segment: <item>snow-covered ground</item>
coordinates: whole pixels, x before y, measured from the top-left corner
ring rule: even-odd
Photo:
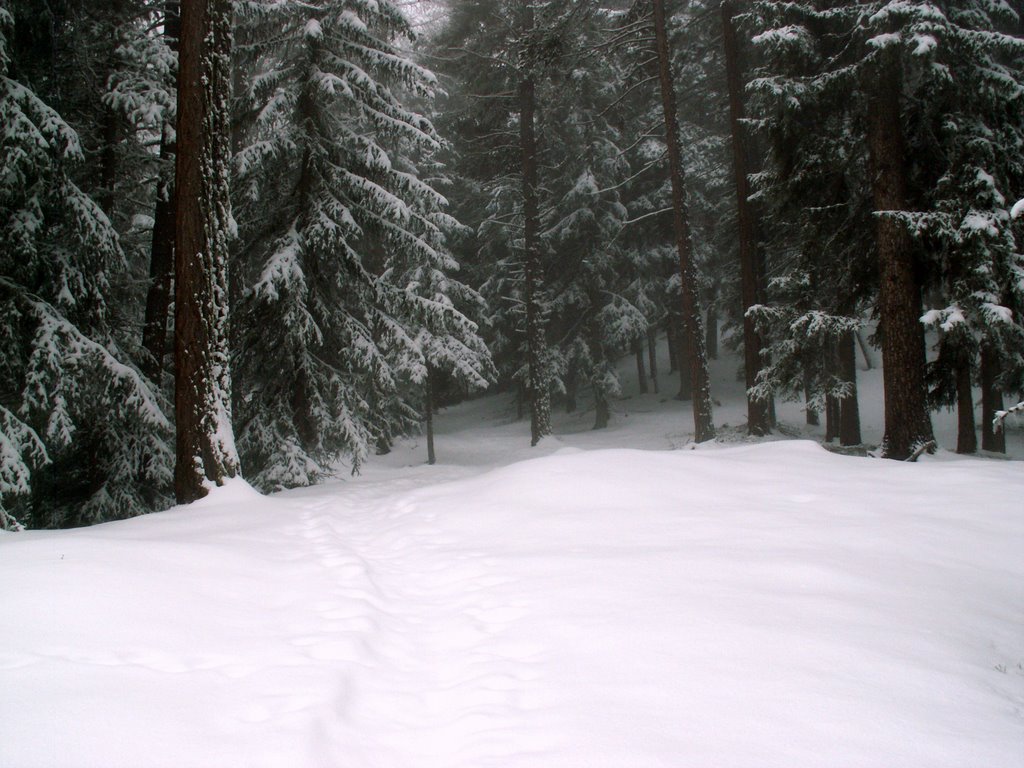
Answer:
[[[652,394],[619,401],[611,430],[590,432],[591,414],[559,415],[558,436],[530,450],[524,424],[511,422],[506,397],[481,398],[439,415],[438,466],[424,466],[422,441],[411,441],[369,464],[362,476],[265,498],[238,481],[188,508],[89,529],[0,535],[0,765],[4,768],[474,768],[870,766],[1020,768],[1024,759],[1024,463],[938,454],[914,465],[835,455],[808,441],[718,443],[690,450],[688,405]],[[716,364],[717,423],[742,424],[741,386],[733,380],[734,359]],[[876,371],[861,373],[866,440],[878,441],[881,409]],[[937,434],[948,445],[952,418],[938,417]],[[798,429],[800,410],[785,405],[779,415]]]

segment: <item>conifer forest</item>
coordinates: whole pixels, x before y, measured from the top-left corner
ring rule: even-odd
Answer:
[[[990,0],[0,0],[0,768],[1022,768],[1024,739],[1024,1]]]
[[[607,427],[624,381],[617,361],[634,356],[642,391],[661,382],[698,444],[716,438],[715,395],[708,359],[735,353],[746,392],[746,433],[759,437],[777,431],[776,402],[798,401],[829,442],[862,447],[856,362],[875,360],[884,369],[884,433],[876,455],[907,460],[935,450],[1001,453],[1024,383],[1024,194],[1024,14],[1006,0],[772,2],[729,0],[453,0],[432,3],[383,0],[7,0],[0,7],[0,516],[6,529],[71,527],[128,517],[196,499],[238,472],[261,492],[311,485],[427,429],[437,409],[491,390],[512,398],[532,445],[552,433],[552,409],[590,409],[595,430]],[[956,445],[938,445],[929,419],[936,409],[956,409]],[[655,368],[657,344],[668,344],[673,380]]]

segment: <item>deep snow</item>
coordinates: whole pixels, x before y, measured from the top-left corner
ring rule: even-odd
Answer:
[[[4,768],[302,768],[613,767],[885,766],[1011,768],[1024,764],[1024,464],[939,454],[915,465],[833,455],[810,441],[716,444],[689,451],[687,406],[652,395],[621,401],[611,431],[589,432],[588,415],[559,417],[559,437],[530,450],[522,423],[510,423],[502,397],[478,399],[439,416],[438,466],[426,467],[416,440],[369,464],[363,476],[263,498],[239,481],[188,508],[89,529],[0,535],[0,765]],[[718,369],[718,423],[740,421],[726,360]],[[864,404],[868,440],[880,406]],[[782,408],[783,417],[796,424],[798,411]]]

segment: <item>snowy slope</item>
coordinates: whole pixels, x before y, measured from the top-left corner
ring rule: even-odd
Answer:
[[[493,415],[494,401],[480,400],[441,417],[440,466],[419,465],[420,447],[405,446],[356,478],[264,499],[239,482],[192,507],[91,529],[0,535],[0,766],[7,768],[304,768],[613,767],[882,766],[1012,768],[1024,762],[1024,474],[1019,463],[937,456],[915,465],[836,456],[809,442],[794,441],[670,451],[586,450],[565,446],[607,439],[582,431],[531,450],[522,446],[522,428]]]

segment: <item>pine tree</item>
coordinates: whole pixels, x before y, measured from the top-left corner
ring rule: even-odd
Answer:
[[[43,9],[21,6],[19,15],[0,7],[0,121],[5,127],[0,158],[0,292],[3,296],[0,324],[0,504],[6,525],[13,527],[12,516],[31,527],[76,525],[129,516],[160,506],[169,480],[168,425],[162,401],[134,367],[118,340],[111,319],[111,281],[128,269],[120,239],[103,208],[74,181],[86,159],[78,132],[22,78],[31,77],[52,95],[59,97],[58,82],[46,76],[48,59],[75,29]]]
[[[480,299],[452,276],[459,266],[448,252],[447,239],[458,227],[444,211],[446,201],[423,176],[442,144],[431,122],[405,101],[430,101],[436,78],[396,46],[412,32],[395,2],[357,3],[325,0],[314,3],[246,3],[242,8],[248,51],[255,69],[239,96],[242,114],[251,118],[237,132],[241,144],[236,160],[243,267],[239,340],[239,445],[254,483],[267,490],[308,484],[330,473],[336,460],[345,456],[357,469],[373,445],[386,450],[391,440],[418,428],[429,371],[450,373],[468,388],[482,387],[490,377],[490,359],[465,311],[472,314]]]

